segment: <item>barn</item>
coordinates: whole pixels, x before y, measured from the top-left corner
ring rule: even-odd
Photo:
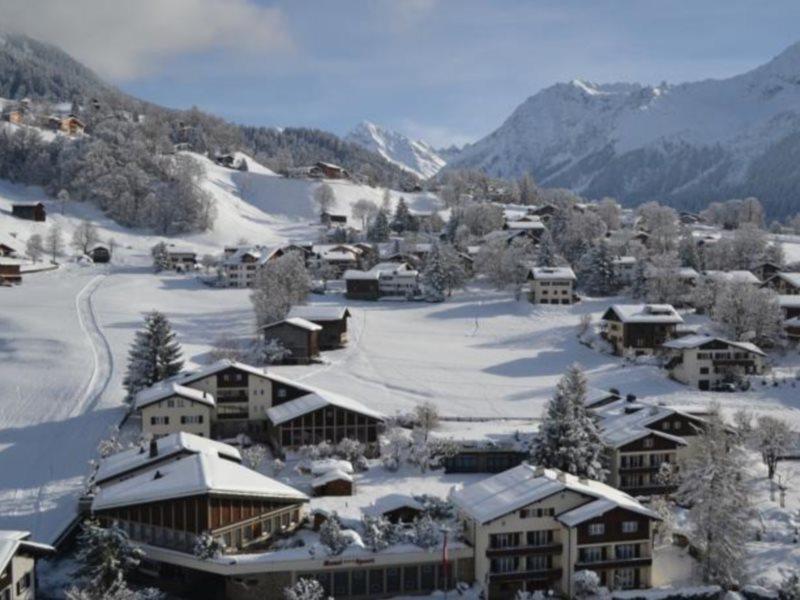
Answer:
[[[41,202],[36,202],[32,203],[16,203],[12,205],[12,215],[20,219],[31,220],[39,222],[44,222],[46,219],[46,210],[44,206]]]
[[[284,348],[292,353],[282,361],[288,364],[308,364],[319,356],[319,338],[322,327],[305,319],[297,317],[291,317],[262,327],[263,336],[266,341],[273,339],[278,340]]]

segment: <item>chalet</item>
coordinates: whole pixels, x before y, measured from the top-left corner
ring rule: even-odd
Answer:
[[[362,249],[354,245],[348,244],[316,244],[312,246],[312,253],[307,259],[308,266],[319,265],[325,265],[329,267],[332,276],[336,278],[341,277],[343,273],[349,269],[356,269],[360,268],[362,257],[364,253]]]
[[[503,229],[513,231],[530,231],[533,237],[538,239],[546,228],[545,224],[539,220],[524,217],[520,219],[512,221],[508,221],[503,225]]]
[[[323,441],[337,443],[346,438],[354,439],[366,445],[373,456],[378,450],[378,436],[384,427],[385,417],[381,414],[352,399],[330,392],[319,390],[315,392],[307,394],[271,407],[267,411],[270,439],[276,448],[290,449],[309,444],[317,444]]]
[[[12,204],[12,215],[21,219],[43,222],[46,220],[46,210],[44,204],[40,202],[33,202],[29,203],[16,203]]]
[[[0,600],[35,600],[37,595],[36,576],[35,568],[37,559],[50,556],[55,553],[55,549],[51,546],[30,540],[30,533],[26,531],[0,530]]]
[[[291,317],[262,327],[261,331],[265,341],[276,340],[290,353],[282,362],[289,364],[308,364],[319,357],[319,339],[322,328],[321,326],[300,317]]]
[[[254,441],[272,442],[274,450],[279,451],[284,440],[292,447],[303,445],[303,439],[338,442],[345,437],[356,439],[376,451],[378,431],[383,427],[383,417],[355,400],[300,383],[256,367],[228,360],[222,360],[192,372],[183,373],[142,392],[134,400],[134,411],[142,417],[142,430],[156,437],[187,431],[215,439],[228,439],[244,433]]]
[[[573,597],[573,577],[576,572],[588,569],[597,573],[603,585],[613,589],[640,589],[651,587],[653,562],[652,529],[659,516],[630,496],[606,484],[578,477],[556,470],[523,464],[512,469],[454,491],[451,496],[464,526],[465,535],[474,552],[475,581],[482,587],[483,595],[494,600],[513,599],[521,591],[550,591],[564,597]]]
[[[317,476],[312,480],[311,485],[313,492],[315,496],[352,496],[354,493],[355,485],[353,476],[341,470],[333,469]]]
[[[181,272],[194,270],[197,265],[197,256],[196,252],[186,249],[173,249],[167,249],[167,260],[168,268],[175,271]]]
[[[750,375],[758,375],[764,372],[764,352],[754,344],[746,342],[737,342],[715,337],[700,335],[689,335],[665,342],[662,347],[666,350],[668,360],[666,367],[673,379],[704,391],[713,390],[723,383],[735,383]]]
[[[92,477],[92,484],[100,486],[108,485],[128,479],[147,470],[152,470],[167,463],[173,462],[194,454],[205,453],[215,453],[221,458],[238,463],[242,462],[241,454],[237,449],[230,445],[185,432],[178,432],[156,438],[152,437],[146,445],[132,447],[102,459]]]
[[[800,273],[796,272],[778,272],[770,277],[763,283],[762,287],[771,289],[780,295],[800,295]]]
[[[406,263],[389,263],[383,262],[376,265],[367,271],[348,270],[344,274],[346,285],[346,296],[351,299],[362,300],[376,300],[382,296],[409,297],[416,295],[419,289],[418,280],[419,273]]]
[[[284,252],[281,247],[267,247],[266,246],[238,247],[224,259],[221,265],[223,280],[225,287],[244,288],[254,286],[260,270],[270,261],[283,256]]]
[[[373,501],[372,505],[365,509],[365,514],[383,517],[392,523],[411,523],[420,517],[424,511],[424,506],[412,496],[404,493],[392,493],[378,498]]]
[[[106,263],[110,262],[111,256],[110,250],[107,246],[101,245],[95,245],[88,253],[90,257],[94,263]]]
[[[539,206],[532,206],[527,208],[527,214],[540,217],[539,218],[543,221],[547,222],[557,211],[556,207],[550,204],[546,204]]]
[[[783,315],[783,320],[784,330],[788,338],[792,340],[800,340],[800,295],[780,295],[778,298],[778,303]]]
[[[288,316],[290,318],[301,318],[322,327],[319,333],[319,350],[330,350],[346,346],[348,339],[348,319],[351,315],[347,307],[332,305],[309,305],[307,306],[297,306],[292,308]]]
[[[616,354],[621,355],[631,351],[637,355],[654,353],[665,342],[675,337],[677,326],[683,323],[683,319],[671,305],[665,304],[638,304],[634,305],[612,305],[603,315],[601,319],[601,331],[604,338],[611,343]]]
[[[12,238],[8,238],[2,237],[0,240],[0,257],[11,257],[17,255],[16,245],[16,241]]]
[[[346,215],[340,214],[334,214],[327,212],[322,212],[320,215],[320,220],[321,224],[327,227],[342,227],[346,226],[348,221]]]
[[[445,457],[443,461],[445,473],[499,473],[522,464],[530,457],[530,451],[521,448],[513,444],[507,444],[463,442],[452,456]]]
[[[598,423],[598,428],[607,453],[605,464],[609,470],[607,483],[633,496],[644,496],[672,493],[676,487],[674,480],[665,479],[661,476],[666,462],[674,472],[691,451],[693,441],[707,424],[702,417],[667,407],[645,404],[630,398],[597,408],[592,411]]]
[[[209,392],[192,388],[173,382],[159,385],[143,390],[136,395],[134,402],[134,409],[142,418],[142,433],[146,436],[158,437],[168,435],[176,431],[182,431],[204,437],[211,437],[211,423],[216,407],[216,400]]]
[[[318,174],[320,177],[328,179],[349,179],[350,175],[348,171],[339,165],[325,162],[317,162],[312,168],[312,174]]]
[[[69,115],[65,117],[52,115],[52,116],[47,117],[46,122],[47,127],[55,131],[59,131],[69,135],[75,135],[84,133],[86,125],[82,121],[73,115]]]
[[[133,541],[152,547],[191,553],[198,536],[208,531],[220,544],[225,554],[235,554],[297,527],[303,518],[308,497],[300,491],[213,453],[200,452],[141,472],[125,480],[99,486],[91,505],[91,512],[101,525],[108,526],[115,523],[124,530]]]
[[[622,398],[616,390],[608,390],[608,391],[592,387],[587,390],[587,393],[583,403],[587,409],[594,410],[618,401]]]
[[[530,302],[537,304],[571,304],[578,299],[573,290],[576,279],[575,273],[568,267],[532,267],[529,272],[527,279],[530,287],[529,296]]]
[[[6,286],[14,284],[22,284],[22,276],[19,263],[14,263],[0,262],[0,285],[4,285]]]
[[[751,269],[751,272],[760,280],[766,282],[771,277],[782,271],[782,266],[778,264],[770,262],[764,262]]]

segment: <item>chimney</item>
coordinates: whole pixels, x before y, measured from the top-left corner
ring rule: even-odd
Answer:
[[[562,471],[558,470],[557,471],[557,480],[562,483],[566,483],[566,473]]]
[[[150,440],[149,453],[150,458],[154,458],[158,455],[158,451],[157,442],[155,438]]]
[[[163,476],[159,470],[157,470],[154,475],[154,480],[156,480],[162,478]]]

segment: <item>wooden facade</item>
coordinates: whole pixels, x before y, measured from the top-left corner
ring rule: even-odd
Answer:
[[[20,219],[31,220],[39,222],[44,222],[46,219],[46,209],[42,203],[37,203],[33,204],[12,204],[12,215]]]
[[[22,276],[19,264],[0,264],[0,285],[20,284],[22,281]]]
[[[329,405],[277,425],[271,425],[271,436],[276,447],[287,449],[309,444],[318,444],[324,441],[337,443],[346,438],[354,439],[374,449],[377,445],[378,437],[383,425],[382,420],[337,406]]]
[[[472,449],[462,449],[454,455],[444,458],[444,467],[445,473],[498,473],[517,466],[529,458],[529,453],[520,451],[491,448],[476,448]]]
[[[196,496],[166,500],[98,511],[94,515],[106,526],[116,521],[132,539],[158,546],[191,551],[197,536],[208,531],[231,549],[241,549],[269,538],[274,534],[299,524],[301,502],[281,502],[276,499],[203,494]]]
[[[346,296],[348,299],[361,300],[377,300],[380,296],[380,280],[377,277],[368,279],[346,279]]]
[[[313,491],[315,496],[352,496],[354,491],[354,484],[351,478],[342,477],[334,480],[328,481],[320,485],[313,485]]]
[[[348,324],[347,320],[350,316],[350,312],[346,308],[341,319],[308,318],[309,321],[323,328],[319,333],[319,350],[330,350],[343,347],[347,343]]]
[[[320,349],[320,332],[311,330],[294,324],[288,321],[281,321],[262,328],[264,340],[277,339],[291,354],[282,361],[288,364],[308,364],[318,357]]]
[[[102,246],[97,246],[90,251],[89,254],[91,258],[94,263],[106,263],[110,262],[111,256],[110,250],[106,247]]]

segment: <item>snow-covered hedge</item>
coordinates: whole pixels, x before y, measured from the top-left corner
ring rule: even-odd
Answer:
[[[721,597],[722,589],[718,586],[701,586],[697,587],[641,590],[620,591],[612,593],[612,600],[716,600]]]

